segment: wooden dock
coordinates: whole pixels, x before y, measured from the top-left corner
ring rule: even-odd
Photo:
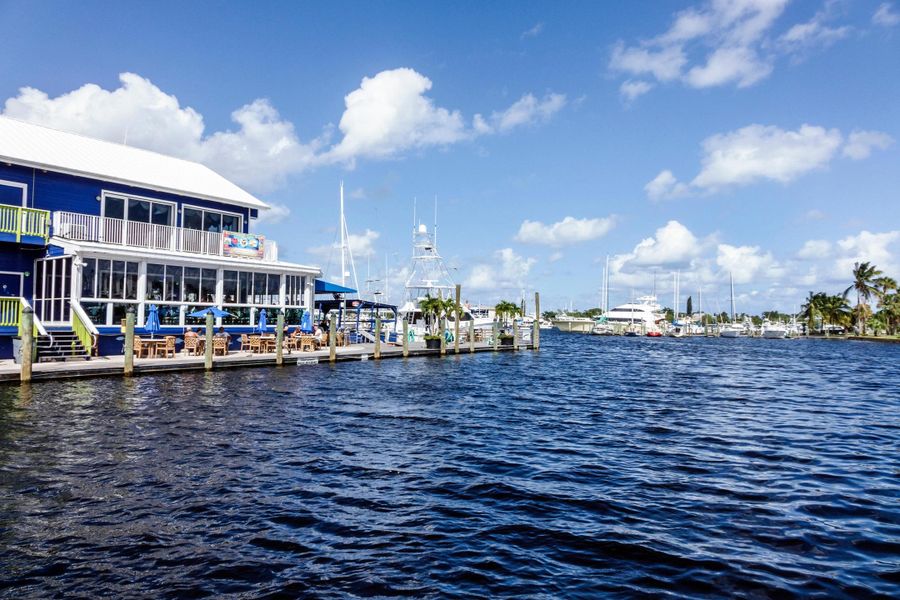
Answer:
[[[32,368],[32,381],[46,381],[62,379],[124,375],[124,356],[105,356],[82,361],[35,363]],[[189,371],[204,371],[204,356],[188,356],[179,354],[174,358],[134,358],[134,375]],[[276,354],[252,354],[248,352],[233,352],[228,355],[215,357],[213,363],[213,371],[230,368],[271,367],[277,366]],[[283,354],[283,366],[311,366],[330,363],[328,348],[312,352],[294,352]],[[336,348],[335,362],[375,360],[375,344],[368,343]],[[15,384],[20,383],[20,366],[11,360],[2,360],[0,364],[0,383]],[[420,343],[409,344],[408,357],[441,357],[441,350],[427,349]],[[403,347],[382,344],[380,349],[381,359],[403,358]],[[486,343],[476,343],[471,352],[467,344],[459,349],[459,355],[494,351],[494,346]],[[497,351],[506,352],[516,351],[512,346],[499,346]],[[518,351],[532,349],[531,344],[519,343]],[[456,355],[455,349],[451,346],[444,351],[446,356]]]

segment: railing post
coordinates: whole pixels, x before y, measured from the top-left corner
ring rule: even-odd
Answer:
[[[443,355],[446,353],[446,318],[442,317],[440,320],[440,354]]]
[[[408,357],[409,353],[408,323],[407,319],[404,318],[402,321],[403,343],[403,356],[404,358]]]
[[[474,354],[475,348],[475,335],[474,318],[469,321],[469,352]]]
[[[492,324],[492,338],[493,350],[496,352],[499,346],[499,322],[495,319]]]
[[[283,347],[284,335],[283,335],[285,315],[283,309],[278,312],[277,319],[276,344],[276,365],[283,365]]]
[[[204,357],[204,366],[207,371],[212,370],[213,366],[213,343],[214,345],[213,332],[214,318],[212,312],[208,312],[206,315],[206,323]]]
[[[33,336],[34,318],[33,309],[27,305],[22,311],[21,318],[21,340],[22,344],[21,353],[21,364],[20,381],[23,383],[29,383],[32,378],[32,369],[34,338]]]
[[[541,317],[540,306],[540,296],[539,292],[535,292],[535,314],[534,327],[532,341],[532,346],[533,350],[539,350],[540,344],[540,321]]]
[[[455,289],[455,300],[456,310],[455,326],[454,349],[456,354],[460,354],[460,345],[459,341],[460,329],[460,320],[461,312],[460,308],[461,290],[461,284],[456,284]]]
[[[381,333],[382,327],[380,314],[376,314],[375,323],[375,332],[374,359],[381,359]]]
[[[329,331],[329,361],[333,363],[336,359],[336,316],[333,312],[330,316]]]
[[[133,375],[134,371],[134,336],[135,314],[134,306],[129,306],[126,315],[126,325],[124,347],[124,376],[129,377]]]

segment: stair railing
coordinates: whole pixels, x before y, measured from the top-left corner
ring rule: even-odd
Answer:
[[[72,330],[76,335],[89,356],[93,356],[95,345],[99,338],[99,332],[84,310],[77,301],[70,301]]]

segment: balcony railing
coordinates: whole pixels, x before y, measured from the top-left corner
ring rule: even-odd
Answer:
[[[15,241],[20,242],[23,236],[41,238],[46,246],[50,235],[50,211],[13,206],[0,205],[0,233],[11,234],[15,236]]]
[[[223,234],[219,232],[212,232],[75,213],[58,211],[53,213],[53,235],[67,240],[95,242],[114,245],[213,256],[223,256]],[[278,260],[277,244],[265,239],[262,262],[274,262]]]

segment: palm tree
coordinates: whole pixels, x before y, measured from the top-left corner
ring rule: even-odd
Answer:
[[[520,307],[515,303],[503,300],[502,300],[495,305],[495,313],[498,319],[502,320],[505,324],[508,318],[514,319],[516,315],[520,314]]]
[[[437,297],[433,297],[426,295],[425,299],[421,300],[419,304],[420,309],[425,315],[429,333],[432,335],[436,335],[437,326],[440,316],[443,312],[444,308],[444,301]]]
[[[890,335],[895,335],[897,330],[898,323],[900,323],[900,293],[895,293],[891,294],[885,294],[880,301],[880,309],[878,313],[882,318],[886,326],[887,333]]]
[[[855,312],[857,328],[859,328],[861,335],[865,335],[866,331],[865,326],[865,315],[868,308],[867,302],[874,295],[878,294],[878,288],[874,285],[873,281],[884,273],[869,262],[860,263],[858,262],[854,264],[853,275],[854,280],[852,285],[846,291],[853,289],[857,292],[857,300]]]
[[[851,309],[847,297],[847,292],[841,295],[826,296],[823,300],[820,309],[824,321],[831,326],[838,325],[845,326],[849,324]]]
[[[814,293],[810,291],[806,302],[801,308],[800,319],[806,322],[808,333],[815,330],[816,319],[822,319],[822,307],[828,295],[823,292]]]

